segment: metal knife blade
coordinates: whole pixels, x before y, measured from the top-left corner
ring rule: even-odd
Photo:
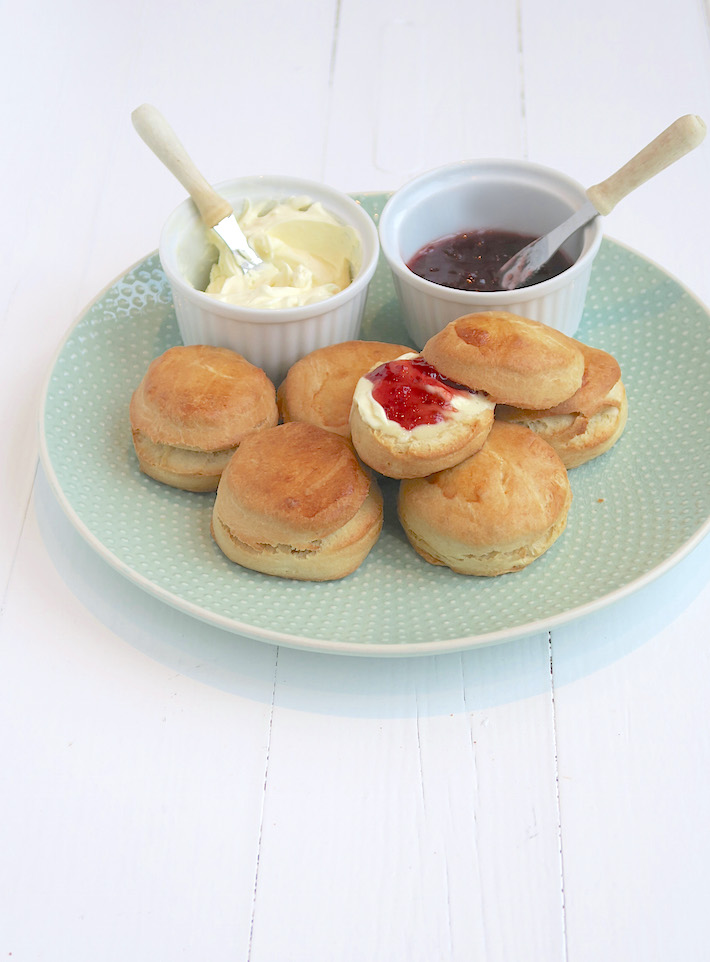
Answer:
[[[211,227],[233,253],[242,270],[246,271],[263,264],[262,260],[250,246],[237,220],[236,216],[233,212]]]
[[[504,264],[499,273],[499,280],[503,290],[511,290],[521,287],[538,269],[544,265],[569,237],[594,219],[600,213],[589,199],[586,203],[560,225],[544,236],[530,243]]]

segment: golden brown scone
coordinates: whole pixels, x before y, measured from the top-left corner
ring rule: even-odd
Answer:
[[[278,423],[278,414],[274,386],[262,370],[231,350],[203,345],[175,346],[152,361],[131,399],[129,413],[134,446],[141,470],[151,477],[166,484],[189,491],[215,491],[221,474],[237,447],[249,433]]]
[[[486,393],[496,402],[522,407],[539,409],[551,407],[567,399],[581,387],[584,368],[584,357],[573,339],[539,322],[501,311],[491,311],[467,315],[451,322],[427,342],[422,351],[423,356],[443,374],[454,380]]]
[[[525,567],[545,552],[564,531],[572,496],[566,469],[552,447],[527,428],[496,421],[486,442],[479,452],[455,467],[426,478],[401,482],[398,505],[400,520],[411,544],[426,561],[467,575],[494,576]]]
[[[573,396],[555,407],[545,410],[532,410],[500,405],[496,409],[496,418],[529,427],[554,447],[567,468],[576,467],[608,451],[623,433],[628,418],[628,402],[618,363],[613,356],[602,350],[577,342],[585,358],[585,370],[581,387]]]
[[[379,365],[358,380],[354,394],[350,418],[352,444],[363,462],[385,476],[397,479],[422,477],[451,466],[471,455],[482,446],[493,424],[494,404],[484,394],[473,392],[442,377],[419,355],[408,353],[402,357]]]
[[[359,378],[377,364],[397,357],[411,349],[405,346],[376,341],[351,340],[318,349],[298,360],[289,370],[277,393],[277,399],[282,420],[313,423],[344,437],[350,437],[349,415],[354,391]]]
[[[361,465],[347,440],[322,428],[302,422],[289,422],[257,432],[245,439],[225,469],[217,491],[212,518],[212,534],[218,546],[230,560],[253,570],[290,579],[321,581],[339,579],[353,572],[364,560],[380,535],[383,519],[382,496],[376,483]]]

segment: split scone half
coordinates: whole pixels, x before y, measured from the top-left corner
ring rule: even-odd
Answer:
[[[411,545],[430,564],[447,566],[454,571],[466,575],[495,576],[523,568],[545,553],[565,529],[572,495],[566,469],[552,447],[527,427],[496,421],[480,451],[454,467],[422,479],[404,480],[400,485],[398,504],[399,518]]]
[[[484,394],[443,376],[420,355],[408,353],[396,359],[380,364],[359,379],[354,392],[350,417],[351,442],[363,462],[381,474],[394,479],[423,477],[454,465],[477,451],[485,441],[494,419],[494,403]]]
[[[618,362],[607,352],[578,342],[586,361],[582,386],[571,398],[548,410],[532,410],[501,405],[496,408],[495,418],[529,427],[553,446],[567,468],[576,467],[608,451],[620,438],[627,423],[628,401]]]
[[[584,356],[575,340],[540,322],[502,311],[490,311],[465,315],[451,322],[427,342],[422,350],[423,357],[445,376],[484,392],[495,402],[533,409],[549,408],[569,398],[581,387],[584,371]]]
[[[377,341],[351,340],[317,349],[296,361],[291,367],[278,389],[277,400],[282,421],[303,421],[315,424],[349,439],[350,435],[349,417],[354,392],[359,378],[378,364],[396,358],[412,349],[406,346]]]
[[[134,447],[141,471],[158,481],[185,490],[199,492],[216,490],[222,471],[242,440],[250,433],[276,424],[278,420],[275,387],[263,371],[229,349],[204,345],[174,346],[152,361],[130,401],[129,412]]]
[[[380,490],[368,471],[361,465],[347,440],[314,424],[290,422],[256,432],[245,439],[227,465],[217,489],[211,524],[213,538],[224,554],[238,565],[264,573],[297,580],[326,581],[343,578],[358,568],[378,539],[383,523],[383,504]]]

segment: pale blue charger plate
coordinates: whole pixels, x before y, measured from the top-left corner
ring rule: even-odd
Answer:
[[[161,600],[212,625],[267,642],[318,651],[367,655],[425,655],[504,641],[554,627],[615,602],[661,575],[690,551],[710,528],[710,323],[708,312],[679,282],[635,252],[605,238],[595,264],[578,338],[617,357],[629,397],[629,422],[622,438],[608,454],[569,472],[574,497],[566,531],[544,556],[522,571],[492,579],[465,577],[426,563],[410,547],[396,519],[396,482],[385,482],[385,525],[380,539],[360,569],[342,581],[318,584],[288,581],[251,572],[227,561],[209,536],[213,494],[188,494],[157,483],[140,473],[133,450],[127,412],[130,396],[152,359],[180,340],[169,288],[156,253],[132,268],[98,297],[74,324],[61,346],[47,380],[40,417],[40,452],[47,478],[69,519],[99,555],[126,577]],[[372,283],[361,337],[407,343],[388,267],[381,261]],[[387,196],[363,193],[358,198],[376,220]]]

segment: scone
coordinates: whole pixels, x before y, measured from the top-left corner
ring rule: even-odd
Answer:
[[[608,451],[620,437],[626,425],[628,413],[628,403],[619,365],[613,356],[602,350],[577,342],[585,358],[585,369],[582,386],[571,398],[552,408],[545,410],[531,410],[501,405],[496,408],[495,416],[499,419],[527,426],[553,446],[567,468],[576,467]]]
[[[566,470],[553,448],[528,428],[496,421],[482,449],[457,466],[426,478],[401,482],[398,503],[400,521],[412,546],[427,561],[466,575],[493,576],[521,569],[542,555],[564,531],[572,494]]]
[[[245,439],[227,465],[219,484],[212,514],[212,536],[223,553],[237,564],[263,573],[297,580],[324,581],[339,579],[353,572],[364,560],[380,534],[383,521],[383,504],[378,485],[358,461],[347,440],[322,428],[302,422],[289,422],[254,433]]]
[[[216,490],[222,471],[242,440],[250,433],[276,424],[278,420],[275,387],[262,370],[231,350],[203,345],[174,346],[152,361],[130,401],[129,414],[134,445],[141,471],[160,482],[189,491],[202,492]]]
[[[345,437],[350,437],[349,414],[357,380],[377,364],[397,357],[410,350],[407,346],[376,341],[351,340],[315,350],[293,364],[276,393],[282,421],[303,421],[318,425]]]
[[[362,461],[381,474],[394,479],[423,477],[451,466],[471,455],[482,446],[493,424],[494,404],[485,395],[445,378],[419,355],[408,353],[397,359],[379,365],[359,379],[355,389],[350,416],[351,442]]]
[[[539,322],[501,311],[492,311],[465,315],[451,322],[427,342],[421,352],[425,359],[447,377],[487,393],[493,401],[519,407],[542,409],[554,406],[570,397],[581,387],[584,370],[584,356],[573,339]]]

